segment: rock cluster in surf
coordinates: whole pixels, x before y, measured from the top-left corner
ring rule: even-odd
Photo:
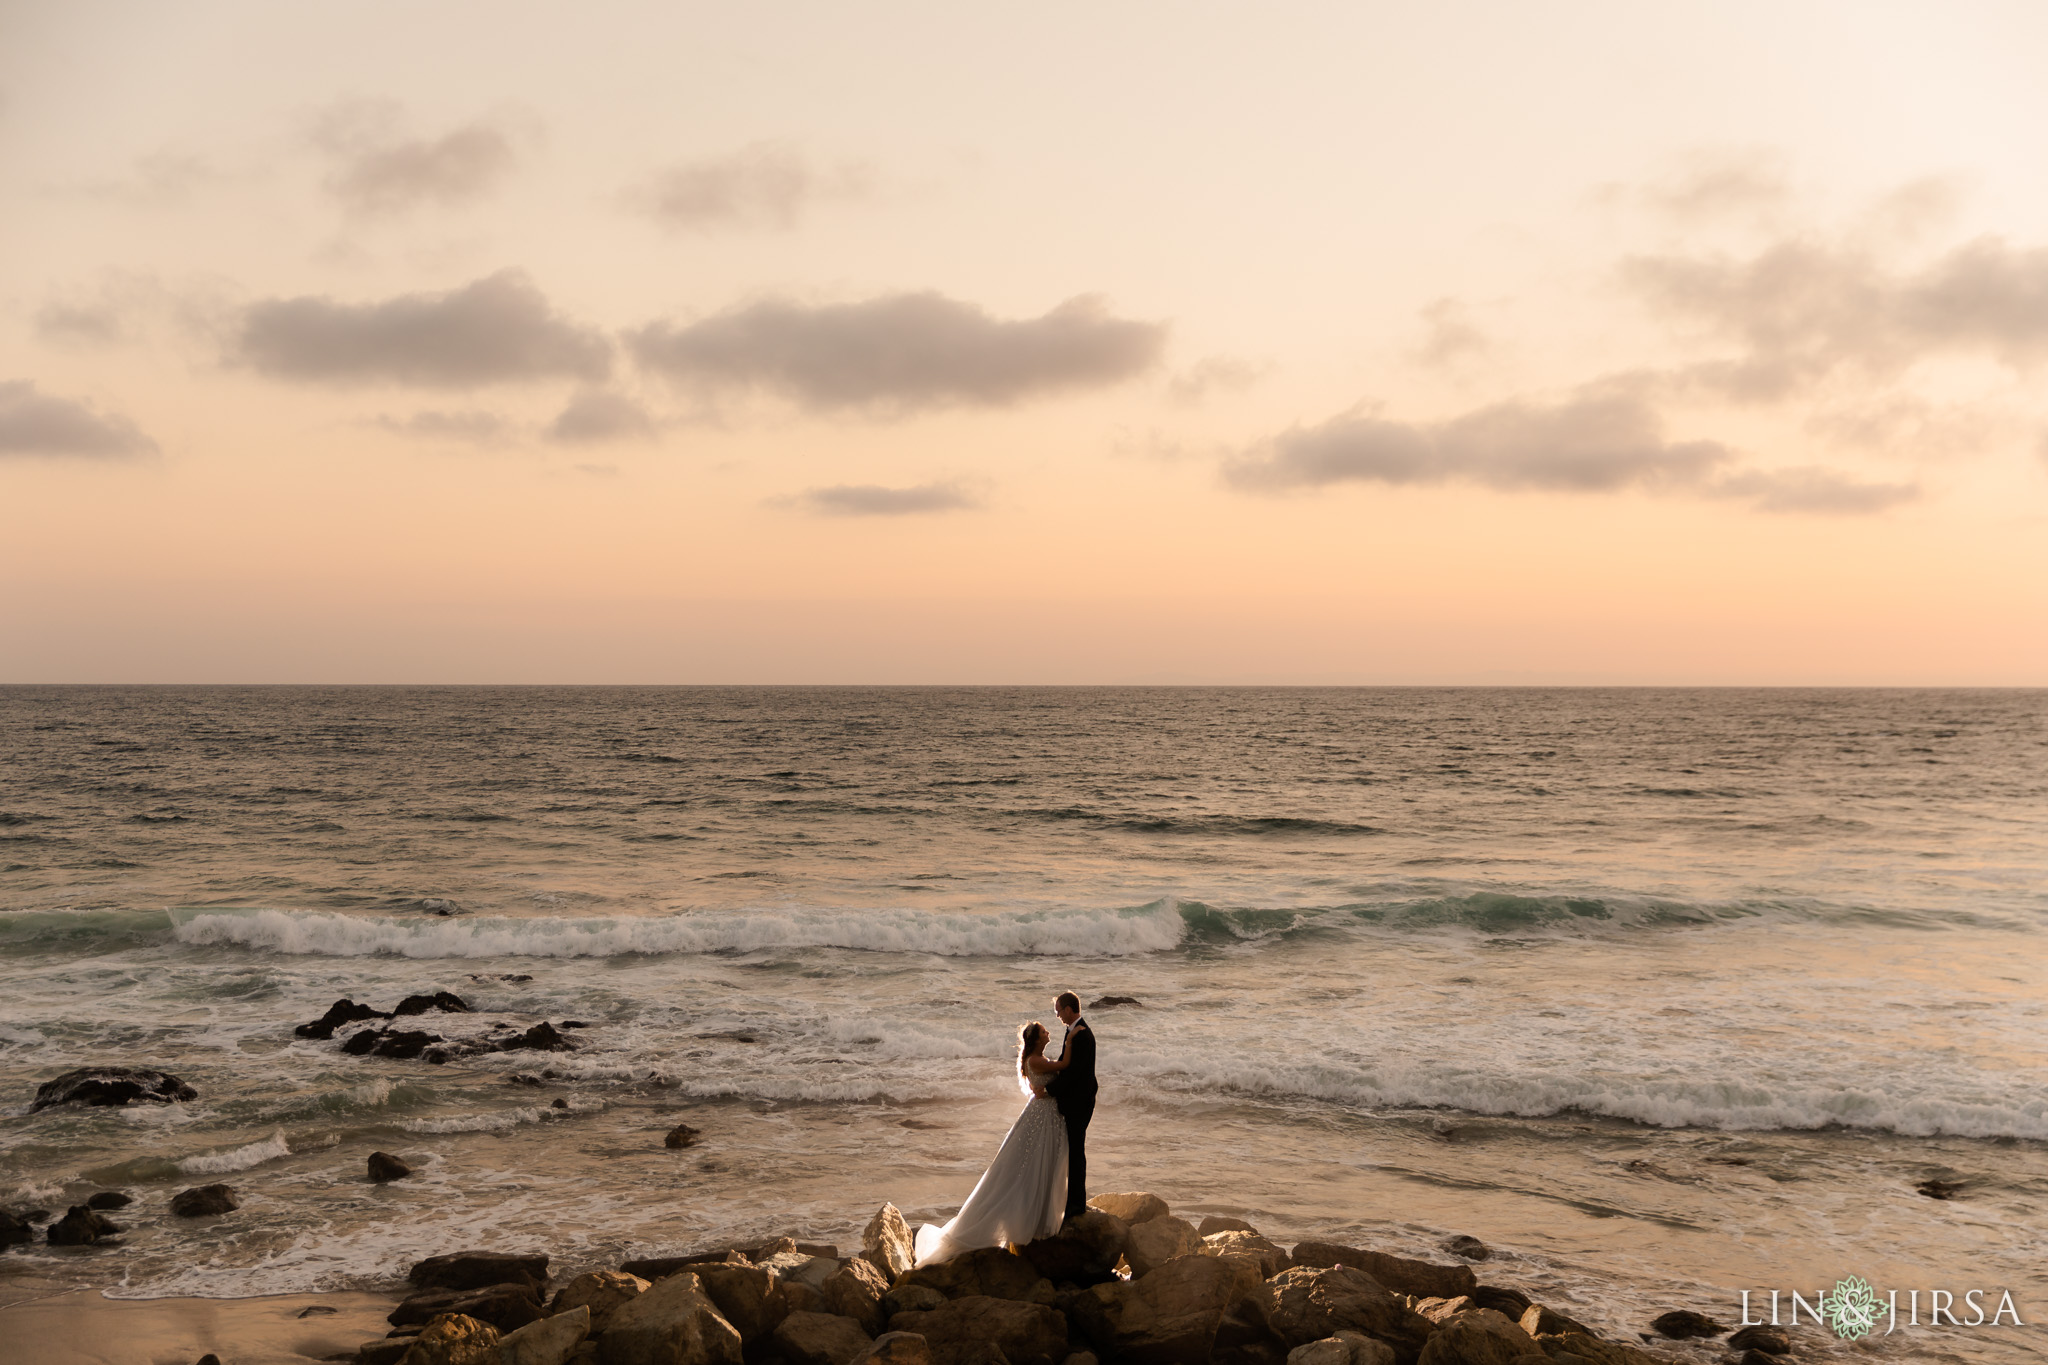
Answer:
[[[380,1024],[354,1032],[342,1041],[341,1051],[349,1055],[383,1057],[402,1060],[419,1059],[441,1065],[455,1057],[523,1050],[556,1052],[573,1050],[576,1045],[551,1023],[544,1020],[523,1030],[507,1024],[498,1025],[491,1036],[452,1041],[424,1029],[402,1029]],[[469,1014],[475,1011],[460,997],[445,990],[407,996],[387,1013],[348,998],[336,1000],[320,1018],[295,1027],[295,1037],[328,1041],[342,1028],[355,1023],[437,1013]],[[585,1027],[580,1021],[563,1020],[562,1030]]]
[[[1307,1241],[1285,1250],[1241,1220],[1212,1217],[1191,1225],[1151,1193],[1100,1195],[1057,1235],[1018,1247],[984,1248],[936,1265],[913,1267],[911,1230],[894,1205],[881,1206],[855,1255],[786,1238],[760,1246],[637,1260],[575,1277],[548,1296],[548,1256],[476,1252],[434,1257],[411,1268],[412,1294],[392,1312],[393,1334],[361,1346],[356,1365],[1671,1365],[1671,1358],[1611,1339],[1511,1288],[1481,1284],[1469,1263],[1438,1264],[1356,1247]],[[1700,1314],[1674,1310],[1652,1324],[1667,1337],[1714,1336],[1728,1330]],[[1731,1342],[1749,1365],[1768,1365],[1791,1344],[1781,1333]],[[1455,1249],[1468,1262],[1488,1259],[1484,1244],[1461,1237]]]

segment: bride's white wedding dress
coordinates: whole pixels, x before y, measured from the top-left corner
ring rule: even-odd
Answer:
[[[915,1264],[921,1266],[947,1260],[968,1250],[1011,1243],[1025,1243],[1057,1233],[1063,1221],[1067,1174],[1067,1132],[1054,1100],[1033,1087],[1032,1097],[1024,1106],[995,1157],[955,1217],[944,1225],[925,1224],[915,1237]]]

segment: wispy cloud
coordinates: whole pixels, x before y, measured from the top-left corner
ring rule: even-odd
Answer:
[[[916,515],[976,508],[981,504],[956,483],[932,483],[898,488],[875,485],[840,485],[807,490],[789,501],[823,515],[863,517]]]
[[[499,414],[480,410],[430,410],[417,411],[402,417],[381,415],[371,420],[371,425],[394,434],[421,439],[459,442],[476,445],[499,444],[513,435],[513,425]]]
[[[1196,406],[1216,394],[1242,391],[1257,383],[1266,373],[1267,367],[1236,357],[1225,355],[1213,355],[1200,359],[1168,380],[1168,396],[1175,403],[1186,406]]]
[[[1433,301],[1419,311],[1425,334],[1411,354],[1418,363],[1433,368],[1443,368],[1485,355],[1495,347],[1492,339],[1474,322],[1466,305],[1454,298],[1445,297]]]
[[[1156,364],[1165,340],[1164,325],[1113,317],[1099,297],[1072,298],[1038,318],[1002,321],[978,307],[932,292],[896,294],[856,303],[817,306],[776,299],[746,305],[689,325],[655,323],[629,335],[629,346],[642,367],[679,385],[712,389],[763,389],[815,410],[861,408],[898,412],[953,406],[1004,406],[1057,391],[1106,386],[1132,377]]]
[[[863,198],[872,191],[874,176],[867,166],[854,162],[822,167],[790,144],[763,141],[726,155],[687,162],[665,169],[626,194],[627,203],[671,230],[700,230],[710,228],[792,228],[814,204]]]
[[[325,186],[348,211],[360,215],[390,214],[428,205],[452,206],[479,200],[495,190],[517,165],[520,144],[535,132],[531,120],[502,114],[465,123],[437,136],[408,136],[403,130],[403,117],[397,105],[387,101],[347,101],[328,108],[315,118],[310,136],[313,144],[327,155],[333,165]]]
[[[89,404],[42,393],[29,381],[0,381],[0,456],[119,457],[156,453],[157,445],[122,415],[98,412]]]
[[[272,378],[324,384],[394,384],[425,387],[462,388],[502,382],[560,378],[600,381],[609,373],[611,344],[605,337],[560,315],[522,271],[506,270],[445,293],[411,293],[375,303],[353,304],[318,296],[262,301],[245,309],[229,351],[232,359]]]
[[[627,439],[650,440],[658,435],[658,427],[652,416],[636,402],[620,394],[602,390],[586,390],[575,394],[547,428],[547,439],[563,444],[592,444]]]

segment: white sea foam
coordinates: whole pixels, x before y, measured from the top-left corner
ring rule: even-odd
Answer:
[[[263,1162],[289,1155],[291,1150],[283,1132],[280,1128],[267,1138],[238,1147],[184,1158],[176,1163],[177,1169],[186,1175],[220,1174],[248,1169]]]
[[[446,1117],[402,1120],[401,1126],[407,1131],[418,1134],[440,1134],[498,1132],[508,1131],[525,1124],[546,1122],[564,1117],[573,1112],[603,1107],[586,1103],[571,1110],[537,1107],[523,1107],[511,1110]]]
[[[826,948],[957,956],[1121,956],[1169,950],[1179,945],[1187,929],[1177,905],[1169,900],[1139,909],[978,915],[926,913],[904,910],[848,914],[842,911],[701,912],[664,917],[596,919],[541,917],[415,921],[324,912],[202,912],[177,923],[177,940],[190,945],[231,945],[291,954],[346,956],[392,955],[416,959],[531,957],[554,958]]]

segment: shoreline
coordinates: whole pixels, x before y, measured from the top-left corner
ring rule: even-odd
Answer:
[[[0,1337],[11,1365],[191,1365],[210,1352],[228,1365],[299,1365],[345,1353],[351,1360],[363,1341],[390,1331],[385,1319],[397,1301],[393,1295],[351,1290],[227,1299],[194,1298],[112,1299],[99,1289],[68,1289],[0,1303]]]

